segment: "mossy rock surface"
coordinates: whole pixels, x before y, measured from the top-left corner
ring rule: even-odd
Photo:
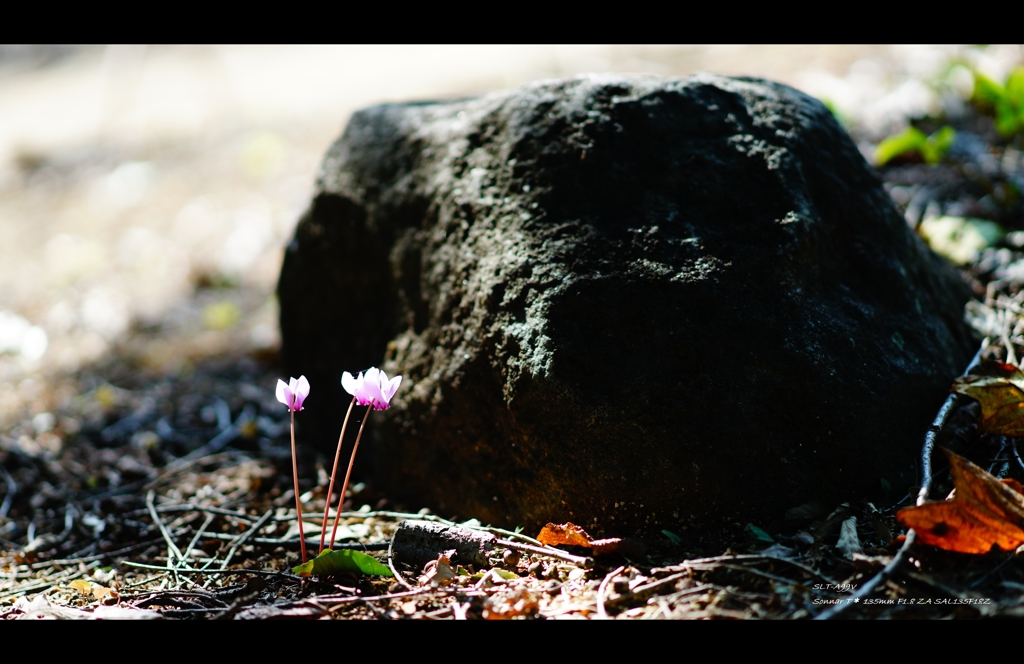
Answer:
[[[440,513],[535,529],[550,521],[579,523],[593,534],[713,533],[734,522],[771,521],[801,503],[880,498],[881,479],[900,489],[917,483],[916,460],[926,428],[974,348],[961,314],[970,293],[955,270],[925,247],[899,214],[873,171],[824,105],[792,88],[762,80],[698,76],[682,79],[635,76],[596,76],[544,82],[475,99],[372,107],[356,113],[323,162],[315,195],[287,251],[279,285],[284,355],[290,375],[309,376],[313,389],[300,418],[304,436],[331,454],[349,399],[339,384],[341,373],[376,365],[406,378],[389,411],[372,415],[356,469],[395,495],[423,501]]]

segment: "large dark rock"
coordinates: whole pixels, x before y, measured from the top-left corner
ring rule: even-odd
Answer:
[[[899,493],[917,482],[915,462],[926,428],[973,348],[960,316],[970,293],[953,269],[929,251],[909,229],[853,143],[821,102],[771,81],[700,76],[684,79],[614,76],[543,82],[477,99],[430,104],[383,105],[358,112],[325,158],[314,199],[287,251],[279,287],[285,360],[292,375],[306,374],[314,385],[303,420],[326,451],[332,451],[348,399],[339,386],[340,374],[376,365],[406,377],[390,411],[372,416],[360,466],[393,495],[411,497],[443,513],[510,526],[572,521],[598,533],[632,534],[696,526],[703,535],[738,522],[770,520],[802,502],[880,497],[883,478]]]

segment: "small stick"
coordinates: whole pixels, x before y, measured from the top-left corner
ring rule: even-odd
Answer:
[[[159,538],[137,543],[127,547],[113,551],[77,558],[56,559],[40,563],[29,564],[29,568],[35,570],[58,565],[76,565],[80,562],[90,562],[106,559],[148,547],[163,541],[162,538]]]
[[[228,516],[241,520],[251,522],[256,521],[259,517],[254,517],[243,512],[210,506],[206,506],[190,503],[183,504],[167,504],[156,507],[157,512],[161,513],[170,512],[183,512],[196,511],[210,514],[214,514]],[[124,516],[135,516],[144,512],[147,510],[136,510],[125,513]],[[290,516],[281,518],[281,520],[290,520]]]
[[[373,542],[369,543],[351,542],[335,543],[335,550],[341,550],[348,549],[364,551],[385,551],[388,547],[388,542]],[[284,545],[297,543],[297,539],[258,537],[253,537],[248,540],[249,543],[265,545]],[[223,533],[207,533],[206,538],[211,539],[233,541],[237,536]]]
[[[260,570],[243,568],[239,569],[224,570],[220,569],[204,569],[189,567],[187,568],[180,568],[177,570],[184,573],[197,574],[214,574],[218,575],[227,574],[252,574],[281,576],[298,580],[302,578],[287,572],[268,570]],[[128,561],[123,561],[122,564],[133,567],[152,570],[161,571],[168,574],[166,567]]]
[[[817,620],[828,620],[837,616],[849,607],[863,599],[895,574],[909,559],[909,552],[916,539],[916,530],[909,529],[904,542],[889,564],[863,585],[843,603],[835,605],[813,618]],[[921,456],[922,474],[922,482],[915,504],[919,506],[927,501],[932,479],[931,459],[936,439],[956,403],[957,393],[950,393],[926,434]],[[988,345],[988,338],[986,338],[962,375],[966,375],[980,363],[982,353]]]
[[[625,566],[620,566],[605,577],[599,587],[597,595],[597,613],[599,619],[609,619],[605,607],[605,594],[610,581],[612,579],[625,570]]]
[[[300,495],[300,491],[298,481],[297,458],[296,450],[295,433],[294,410],[290,408],[291,428],[291,445],[293,468],[294,489],[297,513],[302,560],[304,565],[307,561],[307,555],[302,518]]]
[[[501,535],[505,535],[509,537],[514,537],[536,546],[545,546],[543,543],[536,539],[517,532],[507,530],[491,526],[481,526],[477,527],[460,524],[461,526],[490,532]]]
[[[387,559],[388,565],[398,582],[407,588],[413,588],[413,586],[404,579],[396,568],[393,562],[393,547],[395,536],[398,533],[397,528],[390,542],[388,548]]]
[[[353,449],[344,482],[341,491],[338,505],[332,530],[331,543],[331,547],[333,547],[342,507],[345,499],[345,495],[354,463],[355,456],[367,421],[372,410],[372,406],[368,406],[366,414],[363,419]]]
[[[355,395],[349,405],[339,438],[337,449],[330,480],[326,504],[324,514],[319,549],[319,553],[323,553],[330,508],[333,495],[333,491],[341,453],[344,436],[351,413],[356,402]],[[339,502],[337,511],[340,512],[344,498],[344,489]]]
[[[205,519],[204,522],[197,531],[184,552],[181,562],[184,563],[191,553],[193,549],[205,530],[216,517],[216,515],[208,514]]]
[[[180,560],[184,559],[182,554],[174,542],[163,521],[157,512],[154,505],[155,492],[151,490],[147,493],[146,504],[155,523],[160,531],[170,550]]]
[[[525,552],[537,554],[563,560],[578,565],[585,565],[592,561],[590,558],[577,556],[553,547],[548,547],[544,546],[540,547],[529,545],[502,539],[495,539],[495,545]]]
[[[264,515],[243,534],[241,535],[231,547],[221,567],[222,570],[226,570],[231,560],[236,552],[248,539],[262,528],[273,514],[273,509],[267,511]]]

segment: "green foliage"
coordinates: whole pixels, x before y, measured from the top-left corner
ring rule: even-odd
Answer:
[[[1001,136],[1008,138],[1024,131],[1024,66],[1018,66],[1009,75],[1004,86],[979,72],[974,71],[974,88],[971,99],[979,108],[992,114],[995,119],[995,127]]]
[[[758,527],[748,523],[745,530],[752,535],[759,541],[769,543],[774,543],[775,540],[764,530]]]
[[[334,551],[330,549],[326,549],[316,558],[291,569],[297,576],[306,577],[314,575],[328,575],[343,572],[356,572],[365,574],[391,577],[393,574],[389,568],[368,554],[353,550],[344,550]]]
[[[926,163],[934,164],[939,162],[955,141],[956,133],[952,127],[945,125],[928,137],[916,127],[909,127],[903,132],[885,139],[876,147],[875,160],[877,166],[884,165],[896,157],[905,154],[915,152],[919,153]]]

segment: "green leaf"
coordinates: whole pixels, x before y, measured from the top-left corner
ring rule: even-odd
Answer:
[[[1007,100],[1002,100],[996,106],[995,127],[1002,137],[1010,137],[1017,133],[1020,129],[1021,125],[1012,104]]]
[[[1006,85],[1006,91],[1009,101],[1019,109],[1024,107],[1024,66],[1018,66],[1012,71],[1008,77]]]
[[[344,550],[334,551],[326,548],[317,558],[292,568],[293,572],[301,577],[308,577],[314,575],[328,575],[343,572],[359,572],[364,574],[390,577],[394,575],[389,568],[368,554],[354,550]]]
[[[493,568],[493,572],[502,578],[506,580],[510,580],[518,577],[517,575],[509,571],[498,568]]]
[[[933,164],[939,162],[953,144],[956,137],[956,131],[950,126],[946,125],[938,130],[928,137],[923,155],[927,163]]]
[[[672,543],[678,545],[683,541],[680,536],[668,530],[664,529],[663,528],[662,532]]]
[[[884,493],[888,494],[892,488],[890,483],[884,478],[880,478],[881,484],[882,489]]]
[[[927,144],[927,138],[925,134],[915,127],[908,127],[904,132],[888,137],[881,142],[876,149],[875,156],[876,165],[881,166],[898,156],[910,152],[921,152]]]
[[[745,529],[752,534],[757,540],[765,542],[772,543],[775,541],[766,531],[752,524],[748,523]]]
[[[989,106],[995,106],[998,102],[1006,97],[1006,92],[1002,86],[990,78],[979,72],[974,71],[974,89],[971,100]]]

